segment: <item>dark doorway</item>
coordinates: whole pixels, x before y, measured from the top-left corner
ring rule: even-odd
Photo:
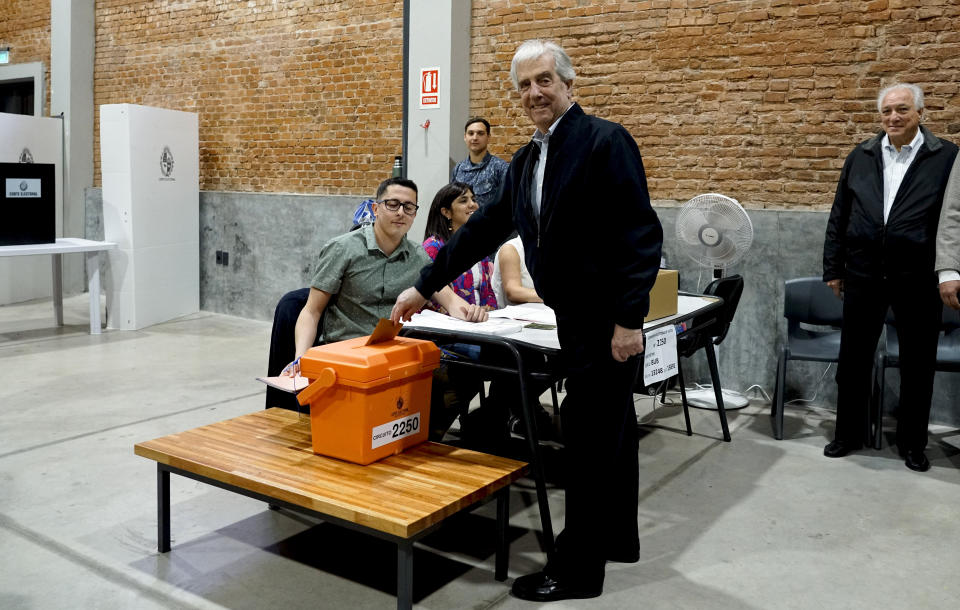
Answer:
[[[25,115],[34,115],[34,82],[31,77],[30,79],[20,79],[0,82],[0,112]]]

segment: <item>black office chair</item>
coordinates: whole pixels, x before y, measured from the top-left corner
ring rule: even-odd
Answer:
[[[900,368],[900,354],[899,341],[892,312],[887,313],[885,340],[875,356],[875,390],[871,399],[871,423],[874,447],[879,450],[882,444],[884,395],[885,391],[885,369],[891,367]],[[960,312],[944,305],[942,314],[941,331],[938,343],[935,371],[950,372],[960,372]]]
[[[785,281],[784,316],[787,320],[787,336],[779,355],[774,396],[771,406],[771,414],[775,439],[781,440],[783,436],[783,421],[784,397],[787,363],[792,360],[823,362],[838,362],[840,346],[840,328],[842,321],[842,301],[835,296],[831,288],[818,277],[804,277]],[[804,328],[800,324],[832,327],[832,330],[812,330]]]
[[[268,359],[267,376],[278,376],[290,361],[295,353],[294,330],[298,316],[308,300],[310,289],[309,287],[290,291],[282,296],[275,309]],[[298,411],[305,410],[297,403],[296,395],[268,386],[265,398],[265,408],[278,407]],[[317,337],[314,345],[320,345],[324,343],[322,336],[323,323],[325,311],[318,324]]]
[[[734,275],[713,280],[704,290],[704,295],[721,297],[724,301],[720,308],[694,318],[686,332],[678,336],[677,343],[678,357],[688,358],[702,348],[705,352],[716,392],[719,393],[719,376],[714,345],[719,345],[727,334],[743,291],[744,281],[740,275]],[[681,391],[681,399],[687,434],[692,436],[692,430],[690,420],[681,360],[678,358],[678,378]],[[724,440],[728,442],[731,440],[724,406],[721,395],[716,402]]]

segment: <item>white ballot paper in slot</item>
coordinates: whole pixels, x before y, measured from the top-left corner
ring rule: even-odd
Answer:
[[[677,374],[678,364],[676,333],[674,325],[670,324],[645,334],[645,346],[643,368],[643,383],[648,386]]]

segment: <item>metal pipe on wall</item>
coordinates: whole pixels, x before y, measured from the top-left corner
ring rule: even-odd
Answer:
[[[402,148],[401,152],[402,160],[402,165],[401,176],[407,179],[407,157],[409,102],[408,96],[409,90],[409,54],[410,10],[410,0],[404,0],[403,5],[403,17],[402,34],[403,38],[402,49],[402,139]]]

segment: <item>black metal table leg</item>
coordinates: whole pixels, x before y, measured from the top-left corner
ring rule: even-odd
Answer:
[[[457,340],[480,345],[493,345],[503,349],[511,354],[516,363],[515,369],[481,363],[460,363],[463,365],[500,374],[516,375],[519,385],[523,417],[527,432],[527,439],[530,451],[530,466],[535,481],[538,504],[543,532],[543,545],[548,561],[553,556],[554,538],[550,509],[547,497],[542,456],[540,449],[533,408],[527,394],[527,367],[519,350],[511,341],[495,335],[486,336],[465,334],[457,335],[443,330],[419,328],[406,328],[401,331],[402,335],[437,341]],[[537,372],[530,375],[539,375]]]
[[[543,532],[543,545],[548,561],[552,560],[554,548],[554,536],[549,503],[547,498],[542,456],[539,444],[539,438],[533,409],[528,396],[526,380],[526,373],[522,357],[517,348],[511,344],[504,344],[513,354],[516,360],[523,417],[524,417],[534,476]]]
[[[496,493],[497,507],[497,545],[495,561],[495,580],[503,582],[507,577],[509,558],[509,542],[507,534],[509,523],[509,485]]]
[[[685,421],[687,435],[692,437],[692,428],[689,413],[689,407],[687,401],[685,389],[685,382],[681,363],[678,357],[677,368],[678,379],[680,387],[682,408]]]
[[[706,353],[711,375],[712,383],[714,389],[718,412],[720,419],[724,441],[730,442],[731,438],[728,426],[726,414],[722,396],[722,391],[715,352],[712,342],[708,342],[705,348]]]
[[[164,553],[169,552],[171,547],[170,540],[170,473],[166,470],[158,462],[157,479],[158,509],[158,548],[159,552]]]
[[[410,540],[398,541],[397,582],[397,606],[398,610],[412,610],[413,561],[413,544]]]

